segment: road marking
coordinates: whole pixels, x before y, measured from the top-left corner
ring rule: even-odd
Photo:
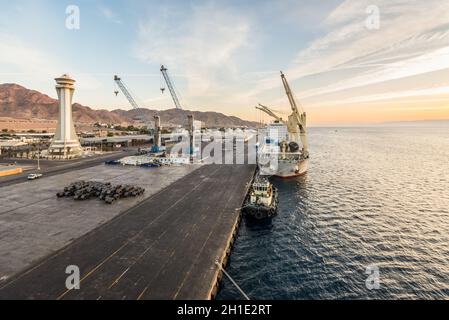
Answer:
[[[148,288],[148,286],[146,286],[144,290],[141,292],[137,298],[137,300],[141,300],[143,296],[146,292]]]
[[[126,243],[125,243],[118,249],[113,253],[105,259],[93,269],[86,274],[80,281],[80,284],[88,277],[97,270],[111,258],[117,253],[124,247],[128,244]],[[58,296],[56,300],[60,300],[61,299],[68,293],[74,289],[67,289],[66,291],[59,296]]]
[[[130,270],[130,267],[128,267],[113,283],[107,288],[110,289],[119,282],[122,277]]]
[[[102,266],[125,247],[136,239],[142,234],[143,234],[146,229],[153,224],[160,218],[164,215],[172,208],[187,197],[190,194],[200,187],[205,181],[202,181],[182,197],[175,202],[169,207],[165,210],[155,219],[139,231],[136,235],[129,239],[121,246],[114,252],[109,256],[103,260],[103,261],[90,271],[80,280],[80,284],[88,277],[98,270]],[[74,289],[68,289],[59,296],[58,296],[57,300],[61,299],[71,291]],[[220,169],[216,169],[213,173],[214,174]],[[141,202],[140,205],[141,205],[145,202]],[[148,198],[149,199],[152,197]]]

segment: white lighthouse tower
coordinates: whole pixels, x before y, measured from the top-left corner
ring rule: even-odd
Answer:
[[[72,116],[72,98],[75,90],[74,85],[75,81],[69,75],[65,74],[60,77],[55,79],[56,81],[56,89],[59,100],[59,112],[58,123],[54,138],[51,143],[49,150],[50,157],[60,159],[69,159],[75,157],[81,153],[81,146],[78,138],[76,134]]]

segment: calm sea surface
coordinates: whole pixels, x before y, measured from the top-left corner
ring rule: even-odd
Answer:
[[[254,225],[242,222],[227,271],[252,299],[422,299],[449,298],[449,127],[404,128],[310,128],[310,148],[311,158],[309,171],[306,176],[289,180],[271,179],[280,192],[279,214],[270,224]],[[226,278],[218,299],[242,299],[239,293]],[[366,284],[368,267],[375,271],[376,266],[379,271],[379,289],[369,290]]]

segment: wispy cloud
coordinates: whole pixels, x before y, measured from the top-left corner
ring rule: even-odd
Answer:
[[[187,80],[188,86],[186,94],[195,97],[208,95],[209,96],[219,93],[223,95],[224,87],[228,87],[237,73],[237,68],[235,62],[237,52],[246,46],[250,32],[250,24],[245,14],[230,8],[212,3],[201,5],[195,5],[189,8],[178,9],[174,7],[161,9],[157,12],[151,11],[151,19],[146,17],[139,22],[139,36],[136,49],[137,55],[143,61],[168,65],[169,69],[176,72],[178,76],[183,76]]]
[[[99,10],[102,15],[102,16],[116,24],[120,24],[124,23],[122,21],[115,12],[113,12],[111,8],[103,6],[101,6],[100,5]]]
[[[386,82],[396,81],[396,86],[400,88],[400,80],[449,68],[449,2],[438,0],[421,1],[417,0],[378,0],[374,2],[370,0],[346,0],[328,15],[322,24],[324,30],[328,31],[314,40],[297,54],[286,71],[290,81],[298,80],[309,89],[298,94],[302,99],[316,97],[335,92],[346,91],[348,95],[353,95],[352,89]],[[371,30],[366,27],[367,7],[375,3],[380,11],[380,29]],[[249,95],[256,96],[262,92],[279,87],[278,79],[263,79]],[[323,80],[307,86],[307,82],[318,77]],[[449,78],[443,84],[449,84]],[[365,100],[361,96],[359,100]]]
[[[401,103],[405,101],[409,103],[411,100],[410,99],[404,100],[404,98],[418,98],[423,99],[427,101],[449,101],[449,86],[441,86],[439,87],[400,91],[387,92],[379,94],[365,95],[343,98],[345,99],[335,99],[330,102],[325,103],[327,106],[332,105],[340,105],[359,104],[366,103],[391,101],[391,103]]]
[[[31,74],[41,74],[45,75],[50,74],[55,71],[56,67],[54,63],[53,66],[48,64],[48,56],[43,52],[38,49],[31,47],[26,43],[22,41],[17,37],[6,33],[0,33],[0,52],[3,52],[0,56],[0,65],[2,64],[7,65],[9,69],[14,68],[15,72],[23,72]]]
[[[67,62],[62,60],[51,53],[31,45],[21,39],[17,36],[3,32],[0,32],[0,68],[3,70],[0,73],[0,81],[5,78],[32,79],[41,84],[46,83],[50,88],[53,84],[50,79],[64,73],[69,73],[77,78],[78,83],[77,88],[84,89],[92,90],[100,88],[102,84],[96,77],[88,73],[81,73]],[[35,88],[39,89],[40,85]],[[4,74],[8,74],[7,78]]]

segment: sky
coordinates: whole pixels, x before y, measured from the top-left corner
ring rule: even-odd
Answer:
[[[280,70],[285,73],[298,101],[307,112],[311,125],[366,124],[390,121],[449,119],[449,0],[292,0],[166,1],[130,0],[124,1],[0,0],[0,83],[16,83],[55,97],[54,78],[66,72],[77,81],[74,100],[95,109],[131,109],[123,94],[115,95],[114,74],[120,75],[140,105],[152,109],[168,109],[174,106],[168,91],[161,92],[162,79],[159,70],[162,63],[166,66],[178,92],[183,109],[220,112],[250,120],[268,121],[269,117],[254,108],[260,102],[286,114],[289,106],[280,78]],[[79,9],[79,26],[75,17]]]

